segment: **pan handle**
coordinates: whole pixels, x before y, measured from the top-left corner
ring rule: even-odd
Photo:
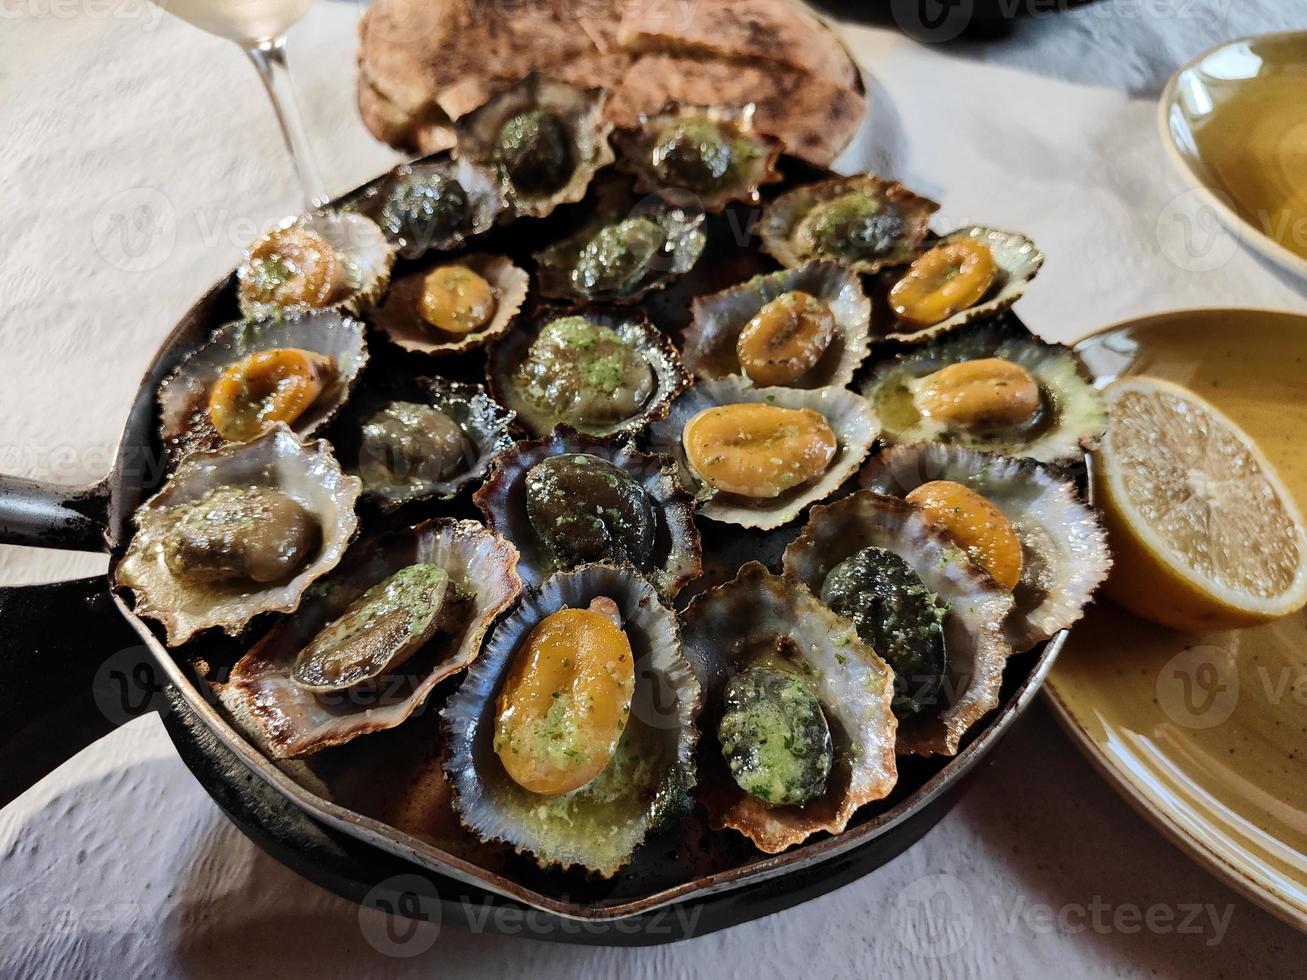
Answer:
[[[105,535],[109,498],[108,480],[85,487],[74,487],[8,476],[0,476],[0,544],[13,544],[67,550],[100,552],[108,549]]]
[[[0,713],[0,806],[4,805],[88,745],[131,718],[159,706],[162,692],[150,653],[114,605],[105,575],[45,585],[0,588],[0,703],[6,707]]]

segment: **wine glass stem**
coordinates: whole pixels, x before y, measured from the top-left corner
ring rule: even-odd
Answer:
[[[279,37],[272,40],[245,47],[245,51],[259,72],[271,99],[304,194],[310,209],[320,207],[328,201],[310,142],[300,114],[295,92],[286,57],[285,37]]]

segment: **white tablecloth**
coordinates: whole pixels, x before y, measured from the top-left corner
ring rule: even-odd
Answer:
[[[0,813],[0,976],[234,976],[244,968],[274,975],[353,976],[720,975],[731,968],[794,977],[851,975],[1272,976],[1302,971],[1303,939],[1192,865],[1102,784],[1038,706],[995,755],[961,805],[908,854],[855,884],[782,915],[671,947],[634,951],[570,948],[444,929],[423,954],[397,959],[374,948],[376,918],[304,882],[258,851],[230,826],[181,765],[156,718],[141,719],[93,746]],[[172,323],[210,282],[223,275],[258,228],[298,207],[297,191],[256,75],[232,46],[168,18],[140,0],[3,0],[0,4],[0,229],[0,471],[85,483],[104,473],[141,372]],[[850,167],[873,166],[944,202],[939,228],[978,220],[1032,234],[1049,259],[1022,307],[1026,320],[1047,336],[1064,340],[1121,317],[1179,306],[1237,305],[1303,309],[1303,287],[1258,260],[1206,220],[1165,161],[1155,130],[1153,100],[1167,74],[1185,58],[1221,38],[1289,26],[1291,4],[1268,0],[1107,0],[1076,11],[1026,20],[1002,43],[922,46],[891,31],[849,27],[845,36],[869,74],[873,117]],[[355,3],[319,2],[290,38],[302,102],[331,189],[345,189],[397,159],[364,132],[354,110]],[[104,559],[0,547],[0,583],[34,582],[99,571]],[[149,235],[111,221],[149,204]]]

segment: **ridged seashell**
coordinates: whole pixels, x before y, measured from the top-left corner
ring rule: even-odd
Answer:
[[[634,304],[692,269],[699,260],[706,243],[703,212],[685,205],[659,200],[637,202],[630,210],[614,210],[616,202],[602,202],[596,209],[596,217],[576,233],[535,254],[537,287],[542,297],[584,303]],[[612,246],[618,240],[626,250],[620,254],[632,265],[625,269],[614,256]],[[614,267],[625,274],[621,279],[612,279]],[[634,258],[636,247],[647,250]],[[600,258],[609,264],[598,265]]]
[[[495,458],[514,444],[510,430],[516,414],[495,402],[481,385],[466,384],[435,377],[386,377],[370,388],[370,381],[351,403],[347,412],[332,426],[331,434],[338,456],[349,471],[362,477],[364,498],[376,500],[384,511],[390,511],[410,502],[425,499],[451,499],[484,478]],[[457,424],[466,441],[466,467],[446,478],[434,479],[420,472],[398,473],[395,465],[405,461],[386,458],[365,458],[371,451],[362,428],[390,405],[403,402],[427,405],[439,410]]]
[[[768,303],[784,293],[802,290],[828,305],[836,324],[833,340],[816,364],[788,387],[813,388],[829,385],[842,387],[850,383],[868,352],[871,304],[862,289],[858,275],[832,262],[814,262],[799,267],[759,276],[719,292],[693,300],[693,319],[683,336],[683,358],[688,369],[700,378],[708,379],[743,374],[736,347],[742,328]]]
[[[314,587],[294,616],[281,621],[238,661],[219,693],[224,706],[275,758],[301,757],[364,735],[398,726],[419,708],[440,681],[457,673],[476,660],[491,624],[518,599],[523,584],[516,572],[516,551],[510,543],[472,520],[437,519],[375,538],[360,540],[337,571]],[[446,571],[462,605],[448,628],[443,626],[422,648],[391,673],[361,688],[318,695],[296,684],[290,677],[297,654],[364,592],[401,569],[416,563],[432,563]]]
[[[373,190],[352,206],[375,220],[405,259],[415,259],[430,251],[446,252],[455,249],[467,239],[489,231],[503,207],[495,175],[466,160],[442,159],[398,166]],[[456,186],[463,206],[448,201],[449,191]]]
[[[330,301],[327,308],[352,313],[363,313],[386,292],[395,255],[395,248],[378,225],[366,216],[356,212],[328,210],[307,213],[286,219],[273,229],[303,228],[319,234],[334,250],[343,279],[341,293]],[[312,308],[302,304],[281,305],[256,299],[250,292],[249,284],[256,278],[251,260],[251,250],[247,249],[245,259],[236,271],[240,309],[245,317],[271,317],[311,312]]]
[[[532,317],[489,346],[487,357],[487,378],[492,393],[500,403],[517,413],[519,423],[534,436],[546,434],[561,422],[592,435],[640,432],[651,420],[664,417],[671,402],[689,383],[678,353],[666,335],[654,328],[639,309],[589,307],[581,310],[544,306],[535,311]],[[595,325],[612,329],[622,341],[634,348],[648,363],[653,373],[654,387],[636,414],[619,421],[588,424],[565,416],[528,398],[515,374],[543,327],[555,320],[578,315]]]
[[[904,559],[929,590],[950,604],[943,625],[948,660],[940,704],[900,722],[897,740],[898,754],[955,755],[969,728],[998,705],[1004,666],[1012,651],[1003,630],[1014,601],[944,535],[930,527],[919,512],[904,501],[862,490],[831,504],[815,506],[797,539],[785,549],[783,570],[818,594],[827,575],[840,563],[868,546],[886,549]]]
[[[1014,591],[1015,606],[1007,622],[1007,636],[1016,653],[1027,650],[1076,622],[1110,569],[1111,561],[1106,535],[1095,512],[1080,500],[1073,480],[1031,459],[1019,460],[933,442],[891,447],[869,460],[859,475],[863,488],[900,498],[926,482],[943,479],[965,485],[996,505],[1006,515],[1023,546],[1022,576]]]
[[[970,226],[950,233],[931,243],[931,247],[966,238],[976,240],[988,247],[996,268],[996,276],[990,288],[978,302],[933,325],[921,327],[895,318],[886,335],[888,339],[915,341],[924,341],[952,331],[971,322],[995,316],[1010,308],[1024,293],[1027,286],[1036,276],[1042,266],[1045,256],[1030,239],[1022,234],[1002,231],[982,226]]]
[[[704,709],[700,712],[699,783],[696,793],[706,805],[713,827],[737,829],[765,853],[777,853],[819,832],[841,833],[860,806],[888,795],[896,783],[895,737],[897,723],[890,707],[893,691],[893,673],[871,647],[860,641],[852,625],[820,602],[803,585],[768,573],[763,565],[751,561],[728,583],[696,597],[684,614],[683,639],[685,653],[697,672],[704,694]],[[833,743],[832,764],[824,793],[801,805],[772,805],[747,794],[733,781],[715,735],[722,712],[722,690],[726,682],[762,651],[789,658],[810,682],[828,720]]]
[[[879,422],[865,401],[846,389],[832,386],[810,389],[774,387],[754,388],[743,378],[731,377],[695,383],[673,403],[667,417],[650,424],[649,447],[676,460],[680,481],[700,498],[700,514],[712,520],[765,530],[778,527],[798,515],[808,505],[831,495],[856,472],[880,432]],[[823,416],[839,440],[835,457],[820,477],[773,498],[753,499],[729,493],[717,493],[697,475],[688,461],[682,439],[686,423],[707,408],[738,403],[762,403],[790,409],[809,409]]]
[[[756,132],[753,127],[754,106],[750,103],[740,107],[715,107],[668,102],[658,114],[641,116],[637,126],[613,131],[612,141],[618,152],[617,167],[636,176],[635,192],[640,193],[663,193],[669,191],[692,194],[705,211],[716,213],[733,201],[757,204],[760,186],[782,179],[775,165],[781,151],[781,142],[776,137]],[[710,175],[702,182],[689,175],[680,175],[660,159],[660,145],[685,125],[707,127],[728,151],[719,155],[722,173]]]
[[[700,702],[699,683],[682,653],[676,614],[660,602],[652,585],[630,568],[590,565],[551,576],[539,592],[528,593],[514,612],[497,626],[485,648],[441,713],[446,744],[445,773],[454,790],[453,803],[462,823],[480,839],[505,841],[520,852],[531,854],[542,867],[582,866],[606,878],[616,874],[651,830],[661,825],[694,783],[695,716]],[[497,698],[518,650],[539,621],[563,608],[585,608],[598,596],[615,601],[635,659],[636,685],[629,717],[613,758],[600,775],[583,787],[556,797],[523,790],[508,774],[493,747]]]
[[[135,515],[136,531],[125,555],[114,571],[115,587],[132,589],[137,615],[157,620],[166,630],[168,646],[179,646],[201,630],[217,627],[234,636],[261,612],[294,612],[309,585],[336,566],[358,526],[353,507],[361,489],[359,479],[344,474],[325,441],[304,443],[281,422],[253,440],[211,452],[187,454],[159,492],[139,508]],[[248,488],[266,487],[284,493],[312,516],[321,528],[321,543],[314,558],[284,583],[249,589],[188,582],[174,575],[165,560],[164,537],[175,527],[183,508],[200,500],[208,491],[222,487]]]
[[[832,261],[861,273],[873,273],[884,267],[906,264],[916,256],[927,233],[930,216],[939,208],[937,203],[915,194],[896,181],[884,180],[873,174],[860,174],[807,184],[781,194],[765,207],[759,225],[763,250],[787,267],[795,267],[816,259]],[[850,232],[856,239],[866,239],[870,233],[877,236],[877,242],[859,247],[856,241],[850,255],[814,238],[815,233],[838,238],[843,232],[840,226],[816,228],[808,218],[815,208],[830,207],[830,202],[859,197],[878,205],[879,223],[872,225],[865,215],[853,223]]]
[[[512,214],[539,217],[549,214],[560,204],[577,202],[583,198],[595,172],[613,161],[614,154],[607,140],[613,126],[604,119],[605,89],[599,88],[581,89],[533,72],[517,83],[499,92],[478,108],[460,117],[455,124],[457,156],[499,174],[501,192]],[[495,157],[502,126],[520,114],[536,109],[545,110],[563,123],[574,168],[563,184],[555,190],[541,191],[517,186]]]
[[[693,517],[694,498],[677,480],[675,463],[666,457],[639,452],[626,440],[615,437],[594,438],[560,425],[549,435],[535,440],[520,442],[496,459],[490,475],[472,498],[490,526],[515,544],[521,556],[519,569],[527,586],[537,587],[557,569],[532,526],[526,508],[526,476],[533,466],[548,458],[568,454],[591,454],[614,465],[642,485],[656,521],[651,566],[640,570],[668,598],[674,597],[684,585],[698,577],[702,569],[699,536]]]
[[[390,290],[372,316],[373,324],[404,350],[439,356],[462,353],[483,346],[507,332],[526,299],[529,288],[529,275],[506,258],[496,255],[475,254],[452,257],[441,256],[414,269],[407,269],[396,278]],[[463,334],[447,332],[427,322],[421,315],[419,306],[426,276],[438,266],[465,266],[486,280],[494,289],[496,297],[495,311],[489,323],[479,329]]]
[[[924,344],[911,346],[876,364],[862,391],[883,423],[882,439],[889,445],[925,441],[949,442],[969,448],[1056,464],[1080,463],[1084,452],[1094,447],[1106,427],[1107,415],[1103,400],[1085,376],[1077,356],[1066,346],[1047,343],[1008,321],[1001,319],[973,323]],[[1022,367],[1039,386],[1042,406],[1032,425],[1023,428],[971,431],[922,414],[914,404],[914,387],[926,376],[959,362],[991,358],[1009,361]]]
[[[213,385],[227,368],[258,352],[281,348],[297,348],[332,358],[335,363],[335,379],[294,423],[293,430],[300,436],[312,435],[343,406],[368,358],[363,323],[333,311],[320,311],[282,319],[229,322],[217,328],[204,345],[193,352],[162,382],[158,395],[161,417],[161,436],[165,447],[173,457],[192,451],[205,451],[218,448],[228,442],[214,429],[207,404]]]

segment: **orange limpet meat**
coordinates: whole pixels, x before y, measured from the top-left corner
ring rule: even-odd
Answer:
[[[922,327],[934,325],[979,302],[990,289],[997,274],[997,267],[990,249],[982,243],[968,237],[938,245],[921,255],[912,263],[907,272],[891,289],[888,297],[891,307],[900,318]]]
[[[213,426],[223,438],[233,441],[247,441],[277,422],[292,425],[320,396],[334,375],[336,368],[334,358],[295,348],[279,348],[256,353],[228,367],[214,383],[210,391],[208,410]]]
[[[835,334],[835,319],[828,305],[810,294],[798,289],[781,294],[763,306],[741,330],[737,340],[737,357],[745,374],[758,385],[782,385],[792,383],[816,365],[829,346]]]
[[[987,572],[1002,588],[1012,591],[1020,580],[1023,564],[1021,543],[1009,520],[999,508],[986,498],[962,484],[945,480],[926,482],[906,495],[906,499],[921,510],[928,523],[947,534],[965,551],[974,563]]]
[[[986,428],[1019,425],[1032,419],[1039,410],[1042,398],[1038,383],[1022,366],[1001,358],[984,358],[960,362],[941,369],[923,379],[915,395],[915,403],[925,415],[967,427]]]
[[[822,415],[809,409],[793,409],[759,403],[742,403],[704,409],[685,424],[682,439],[689,464],[699,476],[717,490],[755,498],[773,498],[822,474],[836,455],[838,444],[834,431]]]
[[[427,323],[449,333],[467,334],[485,327],[494,317],[498,304],[495,288],[481,275],[464,265],[447,265],[438,267],[425,276],[419,300],[419,313]]]
[[[326,307],[343,287],[344,278],[335,249],[321,234],[308,228],[292,226],[273,230],[266,234],[251,247],[247,262],[253,273],[241,283],[242,294],[256,302],[283,306]]]
[[[635,681],[631,645],[618,620],[615,604],[601,597],[587,609],[562,609],[538,623],[515,656],[497,705],[494,747],[509,776],[525,790],[545,795],[559,795],[584,787],[609,764],[628,722]]]

